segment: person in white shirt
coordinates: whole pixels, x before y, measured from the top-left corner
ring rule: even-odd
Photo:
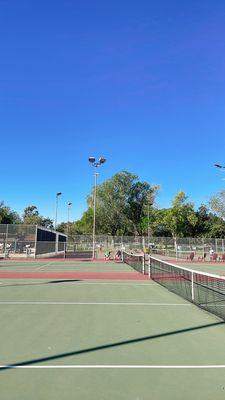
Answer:
[[[210,256],[210,260],[211,259],[213,258],[214,250],[211,248],[209,252]]]

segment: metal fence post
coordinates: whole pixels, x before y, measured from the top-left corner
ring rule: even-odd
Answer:
[[[6,229],[5,244],[5,259],[7,257],[9,253],[8,252],[7,246],[8,238],[8,224],[6,225]]]
[[[151,277],[151,258],[149,254],[148,267],[148,274],[150,280]]]
[[[142,274],[145,274],[145,254],[144,252],[142,263]]]

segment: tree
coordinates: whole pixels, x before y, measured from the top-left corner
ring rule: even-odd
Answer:
[[[74,225],[74,234],[91,234],[93,229],[93,209],[89,207],[83,214],[81,219],[80,220],[75,222]],[[97,229],[97,233],[99,230],[99,226],[100,220],[99,222],[97,217],[96,225]]]
[[[212,196],[209,202],[209,205],[212,210],[213,211],[220,217],[225,220],[225,191],[222,191],[216,194],[217,195]]]
[[[23,220],[24,224],[30,225],[40,225],[41,223],[41,217],[39,214],[37,207],[35,205],[31,205],[27,207],[24,210],[23,216]]]
[[[204,205],[201,205],[197,211],[196,213],[197,219],[197,223],[194,230],[194,236],[207,236],[207,233],[209,229],[208,225],[207,225],[210,220],[210,216],[208,208]]]
[[[69,238],[74,239],[76,235],[89,234],[91,234],[93,229],[93,209],[89,208],[88,209],[88,210],[84,212],[82,217],[80,220],[73,222],[69,222],[69,226],[67,222],[62,222],[57,228],[58,231],[63,233],[68,234]]]
[[[96,216],[96,233],[102,233],[114,235],[125,235],[141,233],[141,216],[143,212],[144,205],[146,205],[150,195],[154,199],[156,188],[145,182],[138,181],[138,177],[126,171],[122,171],[98,186],[97,193]],[[89,209],[93,207],[93,192],[88,198]]]
[[[164,217],[164,221],[165,225],[170,231],[176,243],[177,237],[192,236],[193,229],[197,223],[197,217],[195,212],[193,203],[188,203],[187,200],[188,198],[184,192],[179,192],[175,197],[172,203],[172,208],[168,209]]]
[[[148,219],[148,215],[144,215],[141,222],[142,224],[142,229],[143,233],[147,235],[148,233],[148,226],[149,224],[150,232],[150,236],[154,236],[158,237],[158,236],[162,237],[166,237],[171,236],[171,232],[166,225],[164,219],[167,214],[168,210],[166,209],[159,209],[152,207],[151,207],[149,211],[149,222]]]
[[[125,235],[142,234],[144,226],[142,220],[145,214],[146,205],[153,204],[158,187],[152,186],[146,182],[140,182],[137,176],[126,171],[123,171],[116,174],[111,178],[100,184],[97,188],[96,215],[96,234]],[[70,224],[70,236],[81,234],[92,234],[93,226],[93,191],[87,198],[88,208],[83,214],[80,220]],[[57,228],[67,234],[67,223],[63,223]]]
[[[53,222],[50,218],[46,217],[42,217],[39,213],[37,207],[34,205],[30,205],[24,209],[23,218],[23,223],[29,225],[37,225],[44,226],[44,227],[52,229],[53,227]]]
[[[48,217],[41,217],[41,221],[40,225],[45,227],[49,229],[53,229],[54,228],[53,221],[53,220]]]
[[[19,215],[9,207],[4,205],[4,202],[0,202],[0,224],[11,224],[20,223],[21,221]]]
[[[214,238],[224,238],[225,234],[225,223],[222,221],[215,222],[212,226],[211,224],[210,227],[207,237]]]
[[[146,212],[146,206],[149,207],[153,204],[155,194],[159,187],[154,186],[151,187],[149,183],[145,182],[137,182],[132,185],[128,199],[128,215],[134,226],[135,234],[143,234],[143,230],[142,217]]]
[[[219,216],[214,213],[210,212],[207,206],[203,205],[201,205],[197,211],[196,213],[197,219],[197,223],[194,229],[194,233],[193,236],[208,237],[215,237],[219,238],[224,237],[225,229],[225,221]]]

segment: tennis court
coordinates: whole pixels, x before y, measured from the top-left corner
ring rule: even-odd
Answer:
[[[0,387],[2,399],[72,399],[121,399],[125,400],[198,398],[199,399],[223,399],[225,394],[225,350],[224,345],[225,325],[222,320],[202,310],[136,271],[126,264],[113,262],[104,263],[53,261],[49,264],[44,261],[22,263],[2,261],[0,265],[0,312],[1,320],[0,343]]]
[[[225,262],[221,261],[211,261],[207,260],[203,261],[199,261],[196,259],[193,260],[177,259],[174,257],[166,256],[158,254],[155,257],[167,262],[179,265],[185,268],[187,268],[202,271],[208,273],[213,273],[221,275],[225,275]]]

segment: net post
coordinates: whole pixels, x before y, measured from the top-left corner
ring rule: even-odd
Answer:
[[[124,251],[122,249],[121,256],[121,261],[124,262]]]
[[[194,274],[195,273],[191,272],[191,297],[193,303],[194,301]]]
[[[151,277],[151,258],[149,254],[148,267],[148,274],[150,280]]]

